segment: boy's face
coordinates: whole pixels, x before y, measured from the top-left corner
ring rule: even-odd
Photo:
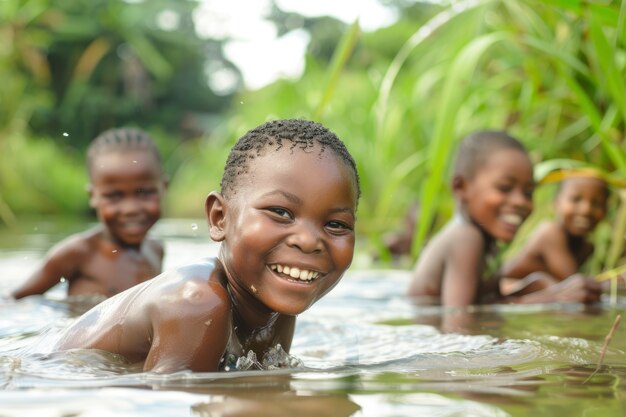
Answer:
[[[357,201],[354,175],[341,159],[327,148],[321,155],[319,145],[307,150],[283,148],[279,150],[267,149],[265,154],[250,161],[249,173],[237,179],[231,196],[225,198],[223,222],[218,226],[224,235],[216,240],[223,240],[220,257],[228,273],[231,285],[249,294],[271,311],[292,315],[300,314],[335,286],[352,261],[355,241],[355,213]]]
[[[95,209],[99,219],[105,226],[110,236],[124,245],[137,246],[141,244],[149,230],[161,216],[161,200],[166,186],[159,164],[154,156],[150,152],[139,150],[109,151],[99,155],[92,159],[90,193],[90,206]]]
[[[555,200],[555,209],[558,219],[568,233],[574,236],[584,236],[594,230],[597,224],[605,217],[606,213],[607,190],[606,185],[603,181],[593,178],[572,178],[566,180],[562,183],[561,188]]]
[[[533,171],[532,165],[527,155],[517,149],[500,149],[492,152],[487,159],[477,170],[472,179],[461,179],[455,189],[455,193],[466,215],[484,231],[495,239],[508,242],[512,240],[520,226],[529,215],[533,208],[532,195],[534,190]]]

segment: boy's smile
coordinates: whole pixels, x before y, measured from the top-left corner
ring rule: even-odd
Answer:
[[[240,308],[250,305],[250,298],[257,299],[251,303],[253,308],[290,315],[300,314],[334,287],[352,261],[355,238],[354,232],[357,195],[354,175],[341,159],[329,149],[322,152],[320,145],[307,150],[284,148],[277,150],[270,146],[249,162],[249,172],[238,179],[233,194],[223,198],[223,213],[215,223],[208,212],[212,239],[223,240],[220,254],[236,303]]]
[[[558,219],[568,233],[573,236],[584,236],[594,230],[597,224],[605,217],[606,213],[607,188],[605,183],[599,179],[582,177],[580,178],[571,178],[564,181],[558,194],[555,200],[555,208]]]
[[[473,178],[463,180],[463,184],[457,191],[461,199],[463,210],[469,218],[495,240],[511,241],[524,220],[528,217],[533,208],[532,195],[534,187],[531,162],[523,152],[513,149],[502,149],[493,151],[482,166],[477,169]]]

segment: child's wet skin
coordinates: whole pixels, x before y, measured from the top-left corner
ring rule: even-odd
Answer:
[[[308,308],[335,286],[352,261],[355,239],[355,212],[360,191],[355,163],[339,139],[320,124],[300,120],[270,122],[250,131],[239,140],[229,154],[221,184],[223,191],[209,193],[205,205],[211,239],[220,243],[219,258],[200,262],[165,273],[139,286],[134,287],[105,302],[78,319],[59,342],[57,349],[96,348],[123,355],[133,361],[142,361],[145,371],[170,372],[180,370],[211,371],[236,367],[237,358],[246,357],[252,364],[277,345],[289,352],[295,327],[295,316]]]
[[[90,230],[70,236],[52,247],[42,264],[29,279],[11,294],[16,298],[43,293],[55,285],[62,279],[68,282],[68,296],[99,295],[109,297],[159,274],[164,254],[163,243],[148,236],[149,231],[161,216],[161,202],[167,183],[156,147],[147,133],[137,129],[122,128],[105,131],[93,141],[88,151],[87,166],[90,180],[88,188],[90,207],[95,210],[100,224]]]
[[[512,240],[522,223],[530,214],[533,208],[532,196],[534,185],[532,178],[532,165],[526,154],[514,149],[501,149],[493,152],[476,172],[473,179],[466,181],[466,188],[462,190],[461,198],[464,199],[467,216],[493,239],[508,241]]]
[[[257,158],[254,162],[254,178],[250,181],[240,180],[241,187],[235,195],[226,199],[229,209],[226,216],[225,237],[220,256],[229,277],[229,283],[237,294],[244,289],[266,308],[286,314],[299,314],[333,288],[352,261],[356,202],[356,190],[349,169],[332,153],[321,153],[321,147],[315,147],[306,152],[284,148],[273,153],[271,158]]]
[[[532,278],[536,283],[540,282],[543,287],[548,287],[577,274],[594,251],[594,246],[589,236],[606,214],[606,206],[608,194],[607,184],[599,177],[573,176],[562,181],[555,197],[554,204],[556,219],[544,221],[538,225],[519,252],[507,262],[503,269],[503,274],[508,278],[503,285],[505,291],[520,285],[520,279],[528,280]]]

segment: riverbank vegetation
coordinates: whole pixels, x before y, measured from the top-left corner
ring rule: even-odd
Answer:
[[[312,36],[303,76],[296,80],[279,80],[254,92],[240,88],[226,94],[213,92],[202,79],[206,54],[237,77],[241,76],[220,52],[224,40],[201,40],[195,35],[190,18],[194,2],[156,2],[89,1],[97,19],[79,19],[80,4],[63,8],[48,0],[2,2],[0,70],[4,80],[0,87],[0,218],[4,224],[16,223],[23,216],[55,214],[87,215],[83,149],[97,131],[115,124],[137,124],[150,130],[162,149],[172,181],[168,194],[168,216],[201,217],[203,196],[217,187],[228,149],[242,133],[268,119],[300,117],[318,120],[336,132],[347,144],[357,161],[364,193],[359,208],[359,232],[367,238],[367,250],[385,257],[383,237],[387,231],[401,228],[407,210],[420,204],[412,252],[414,257],[428,237],[452,214],[453,206],[447,183],[448,171],[457,141],[476,128],[505,129],[525,143],[536,162],[557,159],[584,161],[620,177],[626,177],[625,129],[626,113],[626,1],[585,0],[455,1],[453,5],[394,1],[388,4],[401,10],[397,23],[370,33],[360,30],[358,20],[351,25],[328,19],[300,19]],[[596,270],[614,266],[623,252],[624,231],[605,225],[599,228]],[[150,23],[164,10],[174,10],[182,21],[177,30],[165,30]],[[550,189],[538,189],[536,218],[549,214]],[[620,204],[619,193],[613,194],[609,219],[615,218]],[[287,14],[274,10],[273,20],[279,24]]]

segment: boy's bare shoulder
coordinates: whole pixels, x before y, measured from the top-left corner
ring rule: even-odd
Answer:
[[[75,264],[77,260],[81,260],[91,255],[97,248],[102,238],[102,232],[96,228],[68,236],[53,246],[50,251],[49,256],[57,258],[65,258],[72,259]]]
[[[479,228],[472,224],[464,222],[454,221],[446,224],[440,232],[433,237],[424,250],[420,258],[426,258],[428,264],[446,258],[453,252],[460,250],[464,250],[468,247],[478,248],[482,249],[484,245],[484,238]]]
[[[564,243],[566,239],[566,233],[557,221],[544,221],[538,225],[529,240],[529,244],[536,246],[543,246]]]
[[[442,231],[439,236],[444,246],[452,248],[469,244],[480,243],[484,242],[484,236],[480,229],[472,223],[460,221],[456,221],[448,224]]]
[[[222,269],[216,266],[216,260],[209,259],[205,261],[183,266],[164,273],[152,280],[154,288],[151,292],[150,298],[152,306],[162,312],[169,313],[176,315],[183,313],[191,315],[223,312],[231,308],[230,299],[222,275]]]

